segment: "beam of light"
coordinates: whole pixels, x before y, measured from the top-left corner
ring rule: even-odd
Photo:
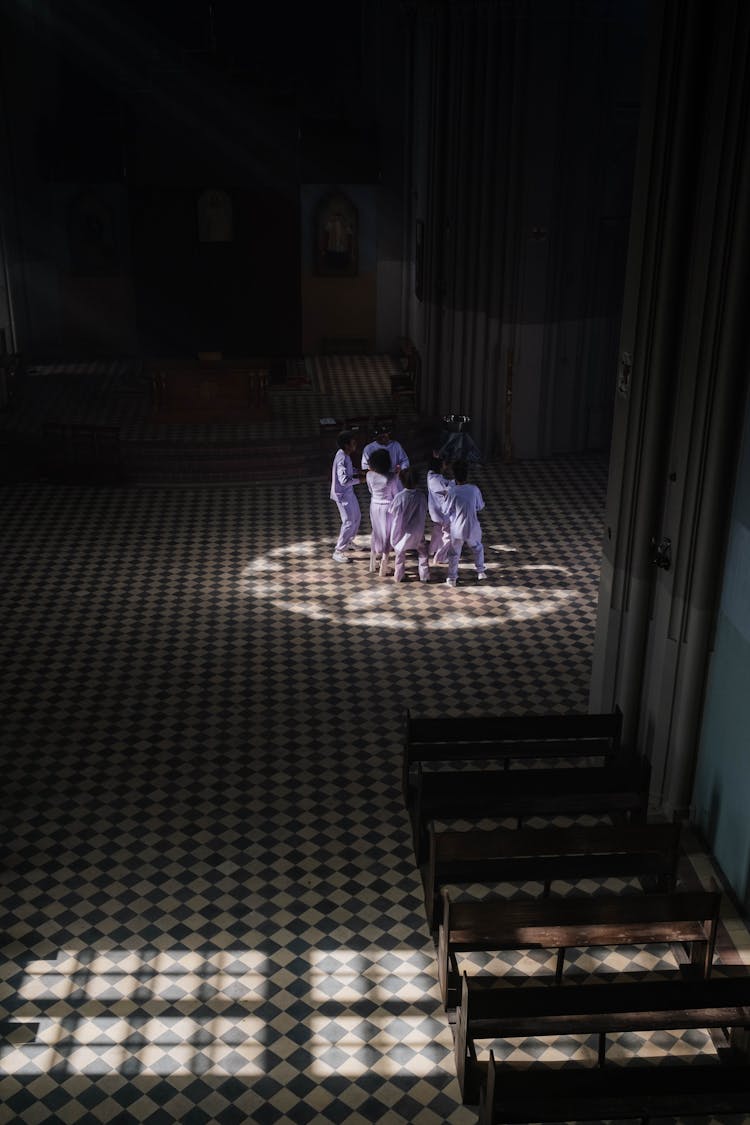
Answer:
[[[354,1004],[365,996],[372,1002],[387,1003],[397,999],[400,1003],[419,1005],[429,998],[439,1002],[440,996],[433,957],[407,947],[390,950],[383,964],[384,950],[373,946],[361,952],[340,947],[335,951],[310,949],[310,970],[308,976],[310,984],[310,998],[319,1005],[329,1001]]]
[[[386,1012],[376,1012],[364,1019],[357,1015],[338,1014],[333,1020],[315,1013],[310,1017],[310,1039],[307,1048],[312,1056],[309,1072],[315,1077],[324,1078],[334,1074],[349,1078],[357,1078],[374,1073],[390,1079],[404,1074],[413,1077],[428,1077],[444,1064],[452,1049],[451,1033],[446,1021],[442,1034],[436,1034],[434,1021],[426,1019],[423,1011],[407,1008],[396,1016]]]
[[[232,1056],[229,1072],[238,1077],[258,1077],[278,1066],[278,1033],[255,1012],[258,1003],[282,986],[282,961],[242,947],[203,955],[182,949],[151,952],[149,956],[127,950],[62,952],[54,963],[39,960],[28,965],[19,992],[24,1002],[14,1013],[15,1028],[38,1028],[32,1042],[10,1035],[0,1049],[0,1075],[37,1076],[41,1073],[96,1078],[118,1073],[128,1078],[144,1073],[168,1076],[228,1074],[227,1055]],[[451,1055],[451,1031],[442,1017],[432,954],[407,947],[385,950],[374,944],[365,949],[308,950],[309,970],[293,977],[306,983],[304,998],[314,1010],[304,1021],[305,1036],[299,1044],[311,1056],[310,1073],[319,1077],[335,1073],[354,1078],[372,1071],[385,1075],[428,1076]],[[193,1010],[192,997],[208,984],[214,998],[200,1002],[200,1015]],[[230,1011],[222,1014],[219,994],[230,987],[235,992]],[[353,1010],[365,995],[368,1001],[366,1017]],[[114,988],[120,999],[95,999]],[[324,1013],[327,1002],[337,1006],[334,1017]],[[185,998],[169,997],[176,984]],[[372,1001],[383,1003],[381,1008],[371,1011]],[[135,999],[145,984],[148,995]]]
[[[560,566],[532,563],[514,564],[512,575],[525,571],[549,573],[551,579],[562,580],[566,585],[547,584],[532,588],[511,584],[493,585],[491,581],[480,587],[476,582],[473,563],[467,562],[460,567],[457,592],[441,589],[447,571],[445,567],[434,568],[435,580],[430,584],[436,588],[424,613],[404,613],[402,586],[367,571],[367,555],[361,552],[345,569],[360,568],[363,586],[353,587],[350,572],[333,596],[330,589],[317,586],[317,567],[327,567],[331,544],[314,538],[273,549],[251,560],[243,570],[241,592],[252,597],[260,597],[279,611],[306,617],[310,619],[405,632],[413,631],[436,632],[461,628],[496,628],[501,624],[525,621],[556,612],[579,594],[577,586],[570,586],[570,569]],[[503,571],[491,571],[489,575],[503,577]]]

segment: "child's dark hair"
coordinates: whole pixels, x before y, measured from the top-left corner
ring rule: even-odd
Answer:
[[[400,480],[405,489],[413,489],[419,486],[420,480],[420,474],[418,469],[412,466],[408,466],[400,472]]]
[[[346,445],[348,445],[350,441],[356,437],[355,433],[350,430],[343,430],[337,436],[337,444],[339,449],[344,449]]]
[[[430,471],[437,472],[446,475],[452,475],[453,463],[447,458],[442,455],[436,450],[433,449],[430,461]]]
[[[391,471],[391,461],[390,454],[386,448],[380,448],[372,451],[369,456],[369,467],[375,471],[384,475],[390,475]]]
[[[460,484],[466,483],[468,476],[468,465],[466,461],[461,460],[453,462],[453,474],[456,482]]]

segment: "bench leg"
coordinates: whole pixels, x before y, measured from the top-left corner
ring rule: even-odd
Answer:
[[[451,950],[449,950],[447,961],[447,969],[445,986],[444,1003],[446,1010],[454,1009],[458,1005],[460,994],[460,979],[457,960],[455,953]]]
[[[555,976],[556,983],[560,985],[564,967],[564,965],[566,950],[564,947],[558,949]]]
[[[598,1038],[598,1066],[602,1068],[605,1064],[606,1044],[606,1032],[600,1032]]]

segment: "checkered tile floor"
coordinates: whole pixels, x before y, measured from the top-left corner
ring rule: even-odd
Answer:
[[[477,1113],[459,1103],[449,1026],[440,1007],[434,956],[401,800],[399,770],[403,707],[427,714],[585,709],[597,586],[597,556],[607,467],[594,458],[479,468],[490,581],[480,586],[467,559],[456,590],[444,586],[445,568],[434,568],[432,584],[394,583],[369,573],[366,550],[345,566],[330,560],[339,520],[324,480],[186,489],[115,489],[25,484],[0,490],[5,545],[0,561],[0,712],[4,727],[1,903],[5,951],[0,973],[0,1122],[47,1123],[358,1123],[469,1125]],[[592,954],[571,955],[571,972],[646,967],[669,959],[666,950],[646,951],[637,964],[625,949],[603,967]],[[544,957],[518,955],[495,967],[514,973],[547,971]],[[682,1058],[695,1041],[663,1039],[635,1049]],[[557,1043],[550,1049],[566,1060],[582,1058],[580,1043]],[[537,1043],[507,1044],[517,1058],[538,1058]]]

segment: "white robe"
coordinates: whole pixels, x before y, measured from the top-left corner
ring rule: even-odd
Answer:
[[[431,523],[430,551],[434,557],[435,563],[443,563],[447,561],[450,545],[450,528],[446,508],[449,492],[452,482],[442,474],[431,469],[427,475],[428,500]]]
[[[478,487],[469,483],[453,485],[449,490],[446,512],[450,525],[450,536],[452,540],[459,540],[472,544],[481,542],[482,534],[477,513],[485,507],[482,495]]]
[[[417,551],[419,558],[419,576],[422,581],[429,581],[429,571],[428,552],[425,537],[425,520],[427,512],[427,499],[422,491],[415,489],[402,489],[391,501],[389,511],[392,519],[391,534],[391,542],[395,552],[395,578],[398,582],[403,578],[405,569],[405,558],[407,550],[413,549]]]
[[[369,458],[373,451],[379,449],[383,449],[387,450],[391,459],[391,470],[393,471],[398,467],[402,469],[408,467],[410,463],[407,455],[405,451],[398,441],[392,440],[385,445],[376,440],[367,444],[363,449],[361,461],[362,469],[369,469]]]
[[[371,550],[380,555],[390,550],[391,517],[389,510],[390,504],[396,494],[401,491],[403,487],[395,473],[387,476],[369,470],[367,476],[367,483],[371,496],[370,510],[371,536]]]

